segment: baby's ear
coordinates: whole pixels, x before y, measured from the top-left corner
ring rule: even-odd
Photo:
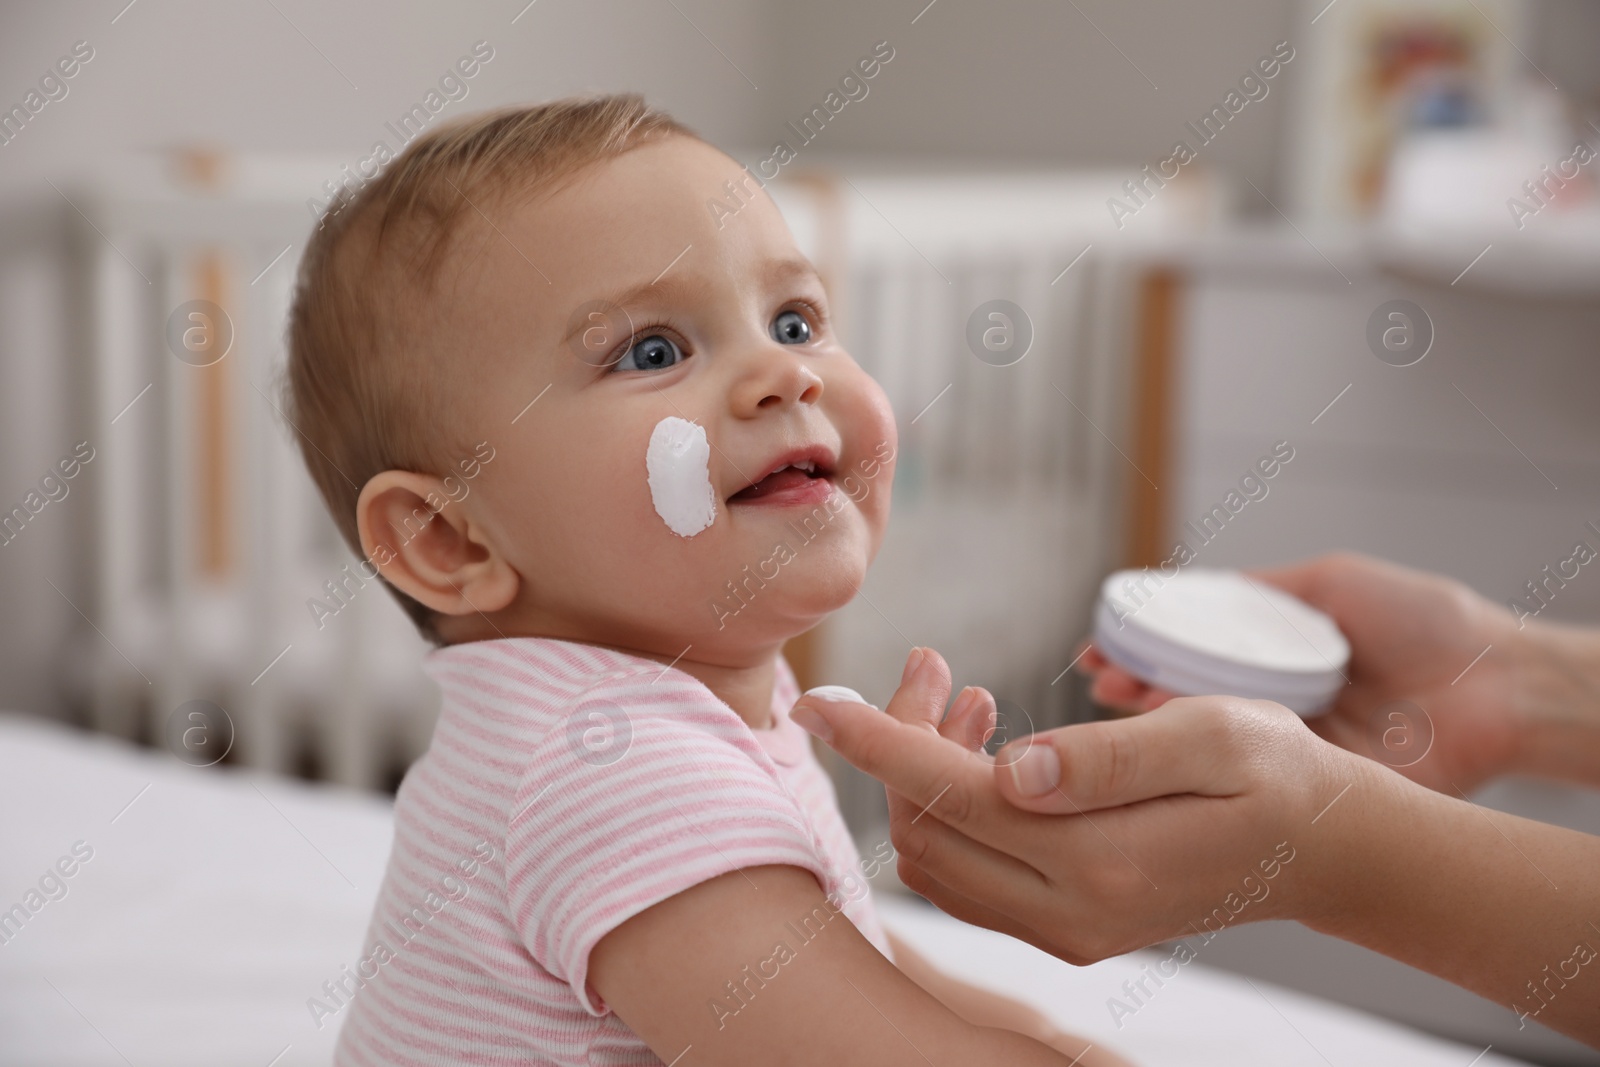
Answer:
[[[500,611],[513,601],[520,587],[520,576],[486,538],[480,525],[470,520],[464,507],[452,501],[445,482],[435,476],[391,469],[373,476],[364,486],[357,501],[357,521],[362,550],[390,584],[432,610],[449,616]]]

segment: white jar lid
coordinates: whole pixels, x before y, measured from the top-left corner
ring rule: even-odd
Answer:
[[[1234,571],[1193,568],[1168,577],[1155,570],[1116,571],[1104,581],[1096,614],[1094,642],[1108,660],[1149,684],[1182,695],[1222,694],[1277,701],[1304,716],[1323,712],[1346,681],[1344,671],[1351,651],[1347,640],[1330,617],[1285,592]]]

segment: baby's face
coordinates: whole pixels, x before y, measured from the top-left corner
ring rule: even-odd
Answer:
[[[773,204],[727,156],[692,138],[670,137],[591,168],[553,195],[492,214],[501,233],[486,230],[480,250],[465,247],[453,325],[462,377],[451,390],[452,409],[471,434],[496,449],[464,503],[490,543],[521,576],[520,592],[495,622],[501,631],[564,637],[675,656],[692,644],[694,659],[733,666],[749,662],[851,600],[879,546],[888,517],[897,431],[882,390],[840,346],[822,285]]]

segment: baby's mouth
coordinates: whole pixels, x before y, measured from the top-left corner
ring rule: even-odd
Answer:
[[[831,490],[832,460],[822,449],[806,449],[779,459],[765,476],[730,496],[729,504],[761,502],[804,502],[814,497],[825,498]]]

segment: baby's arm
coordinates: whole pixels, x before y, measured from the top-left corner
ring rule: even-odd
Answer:
[[[606,1002],[665,1063],[674,1063],[693,1046],[685,1065],[860,1063],[925,1067],[928,1062],[1068,1066],[1072,1059],[1025,1035],[968,1022],[888,962],[845,916],[831,909],[814,875],[795,866],[765,866],[737,870],[700,883],[633,916],[602,937],[589,957],[589,980]],[[802,923],[811,916],[832,918],[812,924],[809,941]]]
[[[1128,1062],[1106,1049],[1097,1047],[1084,1039],[1062,1031],[1047,1016],[1028,1005],[950,976],[937,968],[893,933],[889,935],[897,968],[959,1016],[974,1024],[1010,1030],[1030,1037],[1069,1056],[1078,1067],[1128,1067]]]

